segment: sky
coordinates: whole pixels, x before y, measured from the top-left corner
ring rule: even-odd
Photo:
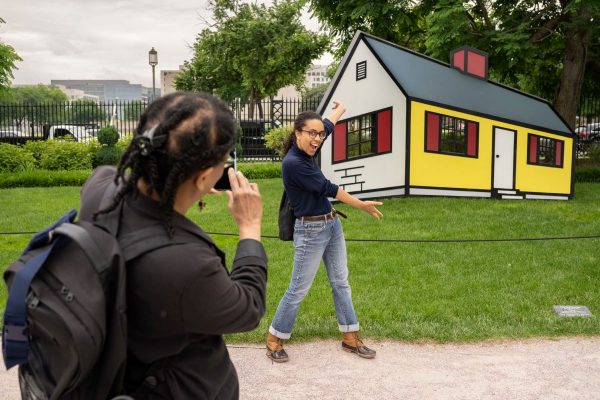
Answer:
[[[207,8],[207,0],[172,0],[168,1],[132,0],[2,0],[0,16],[6,23],[0,25],[0,42],[11,45],[23,60],[17,63],[18,70],[13,71],[13,84],[50,84],[51,79],[118,79],[127,80],[131,83],[152,87],[152,70],[148,62],[148,52],[153,46],[158,53],[158,64],[156,68],[156,87],[160,87],[160,70],[177,70],[183,62],[193,57],[191,46],[211,15]],[[311,30],[319,29],[317,21],[306,13],[301,20]],[[329,55],[315,62],[332,62]],[[271,3],[266,0],[258,2]]]

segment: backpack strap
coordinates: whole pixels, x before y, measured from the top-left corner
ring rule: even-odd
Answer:
[[[97,272],[100,274],[110,266],[112,260],[107,260],[107,255],[103,254],[86,229],[80,226],[73,224],[63,224],[54,231],[57,233],[66,236],[77,243],[84,252],[89,260],[92,264]],[[79,224],[88,224],[80,220]]]
[[[7,300],[2,333],[2,346],[5,365],[7,369],[26,362],[29,348],[27,326],[27,311],[26,299],[32,281],[52,251],[63,239],[54,235],[62,226],[73,221],[76,215],[76,210],[71,210],[51,226],[33,237],[24,252],[50,244],[46,248],[27,261],[23,267],[14,274]]]
[[[124,200],[122,199],[117,206],[116,209],[106,214],[100,215],[94,223],[104,229],[112,235],[116,237],[118,234],[121,218]],[[105,190],[100,201],[99,210],[105,209],[110,205],[119,189],[118,185],[111,181]]]
[[[165,226],[156,224],[129,233],[118,238],[126,262],[134,259],[148,252],[164,247],[174,245],[189,243],[192,238],[200,238],[202,237],[182,232],[178,232],[170,239],[165,233]]]

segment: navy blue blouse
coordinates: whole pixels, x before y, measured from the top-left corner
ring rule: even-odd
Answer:
[[[338,191],[338,186],[326,179],[316,162],[316,156],[309,156],[294,143],[289,151],[284,158],[282,164],[282,173],[284,186],[286,191],[292,208],[296,217],[322,215],[328,213],[333,209],[327,197],[335,198]],[[334,126],[332,122],[325,118],[323,121],[327,137],[333,132]]]

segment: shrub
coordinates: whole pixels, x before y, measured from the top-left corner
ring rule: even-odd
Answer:
[[[238,170],[242,172],[248,179],[260,179],[281,178],[281,162],[265,162],[263,163],[244,163],[238,165]]]
[[[122,136],[116,144],[116,147],[120,149],[121,150],[121,154],[124,153],[127,148],[131,142],[132,141],[132,137],[130,134],[129,136],[123,137]]]
[[[0,143],[0,172],[14,172],[31,170],[35,168],[35,159],[32,153],[19,146],[5,143]]]
[[[42,154],[40,162],[40,168],[50,170],[68,170],[91,169],[92,165],[92,155],[87,144],[75,142],[56,142],[53,144],[49,145]]]
[[[103,146],[98,148],[95,154],[95,158],[93,164],[93,168],[103,165],[117,165],[120,159],[122,152],[119,147],[111,146]]]
[[[90,175],[91,170],[62,171],[30,170],[30,171],[6,173],[0,173],[0,188],[31,187],[44,187],[67,186],[82,186]]]
[[[282,156],[282,148],[284,140],[292,131],[292,126],[285,126],[277,128],[272,129],[264,136],[265,142],[265,147],[266,147],[275,151]]]
[[[595,144],[591,146],[590,147],[588,151],[588,155],[591,162],[597,165],[600,165],[600,144]]]
[[[58,145],[60,142],[52,141],[27,141],[23,146],[24,149],[32,153],[36,163],[36,167],[39,167],[42,156],[46,151],[49,146]]]
[[[600,183],[600,167],[588,166],[582,166],[575,168],[575,182]]]
[[[118,142],[119,138],[119,134],[117,129],[113,126],[107,126],[102,128],[98,131],[97,138],[100,144],[107,146],[114,146]]]

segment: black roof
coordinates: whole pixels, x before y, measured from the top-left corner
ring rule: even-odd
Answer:
[[[560,133],[572,135],[572,131],[553,108],[550,103],[545,100],[488,80],[482,79],[465,74],[447,64],[359,31],[353,41],[353,46],[361,36],[384,66],[403,92],[410,98],[462,110],[524,125],[531,126]],[[345,56],[343,62],[347,62],[350,58]],[[329,97],[329,90],[325,97]]]

